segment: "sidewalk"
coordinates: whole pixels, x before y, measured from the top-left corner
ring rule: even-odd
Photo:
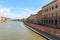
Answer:
[[[31,24],[31,23],[25,23],[29,29],[33,30],[34,31],[37,32],[38,34],[42,35],[47,38],[52,40],[60,40],[60,39],[45,32],[44,32],[44,30],[42,30],[43,26],[37,25],[36,24]],[[42,27],[42,28],[41,28]],[[41,30],[42,30],[42,31]]]

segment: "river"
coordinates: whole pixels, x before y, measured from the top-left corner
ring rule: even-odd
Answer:
[[[4,22],[0,23],[0,40],[47,40],[34,32],[30,30],[24,26],[23,22],[13,21],[9,21],[11,22]]]

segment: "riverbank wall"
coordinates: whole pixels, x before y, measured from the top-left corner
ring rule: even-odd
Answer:
[[[26,26],[27,24],[28,26],[33,28],[36,29],[40,30],[49,34],[58,38],[60,38],[60,29],[58,29],[50,27],[41,26],[36,24],[29,23],[25,22]]]

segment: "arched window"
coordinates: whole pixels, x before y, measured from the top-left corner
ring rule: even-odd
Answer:
[[[55,21],[55,25],[57,25],[57,18]]]
[[[58,5],[56,4],[55,8],[58,8]]]
[[[52,19],[52,23],[53,25],[53,21]]]
[[[50,21],[49,19],[49,23],[50,25]]]
[[[52,11],[54,8],[54,6],[52,6]]]

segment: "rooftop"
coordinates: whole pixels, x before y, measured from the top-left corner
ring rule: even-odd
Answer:
[[[44,6],[43,7],[43,8],[57,1],[59,0],[53,0],[53,1]]]

